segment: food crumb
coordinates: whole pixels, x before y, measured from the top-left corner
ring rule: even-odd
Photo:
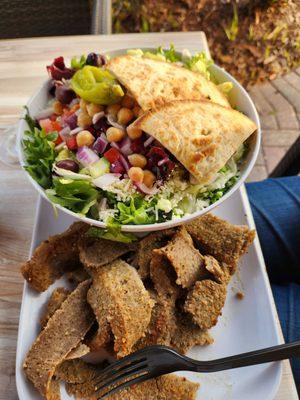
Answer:
[[[241,292],[237,292],[236,295],[237,299],[239,300],[243,300],[245,295],[243,295],[245,294]]]

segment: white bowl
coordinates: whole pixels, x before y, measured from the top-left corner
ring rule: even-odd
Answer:
[[[255,163],[260,148],[261,132],[259,117],[253,102],[244,88],[228,73],[220,67],[214,65],[210,67],[211,74],[221,83],[227,81],[233,82],[233,88],[230,94],[230,101],[232,105],[245,114],[257,124],[257,130],[251,137],[249,143],[250,147],[247,155],[240,168],[240,176],[238,180],[230,190],[226,194],[213,204],[202,210],[175,220],[168,221],[161,223],[142,225],[122,225],[122,231],[137,233],[155,231],[173,227],[192,220],[210,211],[219,205],[231,196],[241,185],[245,180],[251,171]],[[45,107],[49,99],[48,89],[49,87],[49,79],[30,99],[27,104],[28,109],[30,114],[34,116]],[[24,119],[21,119],[18,126],[17,140],[17,144],[20,163],[23,168],[26,163],[21,145],[24,131],[28,128]],[[103,228],[106,223],[85,217],[81,217],[75,213],[59,205],[55,204],[57,208],[72,216],[89,224]],[[30,181],[37,190],[46,200],[50,202],[44,189],[25,171]],[[111,52],[109,56],[115,56],[126,53],[126,49],[122,49]]]

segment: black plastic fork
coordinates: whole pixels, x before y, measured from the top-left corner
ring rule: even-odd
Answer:
[[[178,371],[189,371],[205,373],[214,372],[277,361],[300,356],[300,341],[284,344],[215,360],[203,361],[198,361],[182,355],[169,347],[156,345],[147,347],[132,354],[110,365],[99,373],[91,382],[95,389],[93,398],[102,399],[115,392],[137,383],[166,374]]]

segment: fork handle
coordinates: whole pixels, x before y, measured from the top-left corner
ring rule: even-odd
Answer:
[[[221,371],[229,369],[237,368],[249,366],[287,359],[294,357],[300,356],[300,341],[296,341],[290,343],[279,345],[272,347],[250,352],[237,355],[216,360],[212,360],[203,362],[196,362],[193,367],[193,371],[198,372],[214,372]]]

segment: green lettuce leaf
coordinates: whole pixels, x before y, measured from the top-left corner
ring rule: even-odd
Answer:
[[[119,201],[117,204],[117,209],[119,210],[119,214],[115,217],[115,221],[121,224],[150,224],[155,222],[155,217],[154,213],[149,211],[150,204],[140,196],[133,196],[128,205]]]
[[[184,65],[189,69],[195,72],[198,72],[205,76],[208,79],[210,79],[210,74],[208,70],[209,67],[213,64],[212,60],[207,58],[206,54],[203,52],[199,52],[189,58],[184,58]]]
[[[35,127],[38,127],[37,121],[32,118],[29,113],[28,107],[26,105],[25,107],[26,113],[24,117],[24,119],[27,123],[28,127],[29,127],[30,131],[33,131]]]
[[[71,60],[71,68],[76,69],[76,70],[80,69],[84,67],[86,63],[86,56],[84,55],[83,54],[80,58],[74,57]]]
[[[22,144],[26,162],[26,166],[24,167],[36,182],[45,189],[51,187],[52,181],[52,168],[56,155],[54,148],[55,146],[54,142],[58,136],[58,132],[53,132],[48,134],[42,129],[38,129],[36,126],[36,122],[32,119],[28,113],[27,113],[25,117],[30,129],[24,132],[24,137]]]
[[[96,203],[99,193],[91,184],[89,181],[83,180],[75,180],[60,178],[53,178],[53,188],[46,190],[46,193],[48,197],[53,203],[58,204],[80,214],[85,215],[89,212],[90,208]]]
[[[181,61],[181,56],[175,49],[174,44],[170,44],[170,48],[167,50],[163,50],[163,48],[161,46],[157,49],[155,54],[164,56],[167,61],[174,62]]]
[[[114,218],[110,218],[107,222],[106,220],[107,227],[103,229],[102,228],[92,227],[88,230],[87,234],[90,236],[124,243],[130,243],[138,240],[136,236],[131,233],[126,233],[121,231],[121,225],[117,223],[112,219]]]

